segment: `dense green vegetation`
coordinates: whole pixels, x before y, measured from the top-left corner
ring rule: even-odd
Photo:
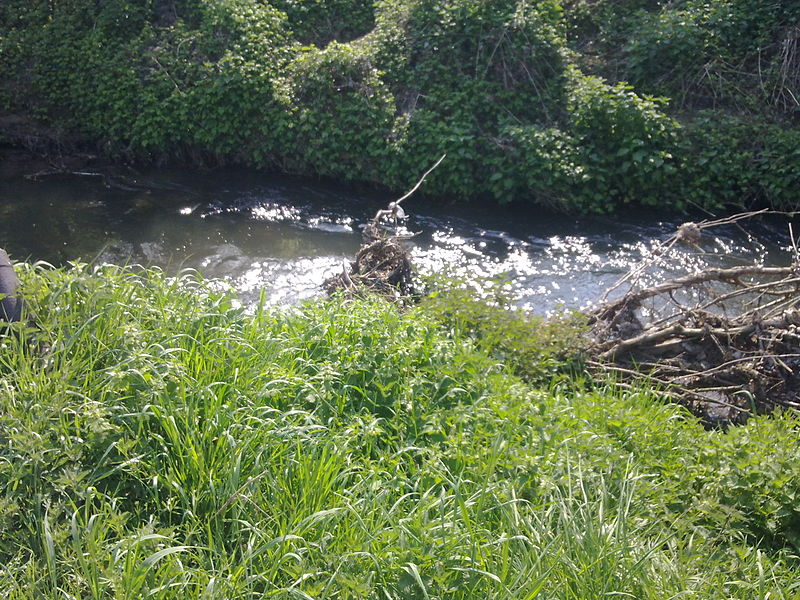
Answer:
[[[680,208],[758,202],[782,208],[797,207],[800,182],[800,41],[800,4],[792,0],[498,0],[8,0],[0,5],[0,102],[7,115],[0,123],[19,123],[20,116],[45,121],[53,138],[91,145],[114,157],[144,161],[186,160],[202,164],[237,163],[406,188],[445,151],[449,157],[426,183],[426,192],[454,198],[493,198],[500,201],[529,200],[562,209],[609,212],[627,203]],[[33,143],[38,139],[6,128],[6,137]]]
[[[623,392],[552,367],[572,354],[575,324],[543,325],[457,296],[439,295],[403,312],[381,300],[319,303],[286,313],[259,306],[252,315],[190,275],[169,279],[159,272],[78,266],[59,271],[25,266],[20,275],[41,329],[28,341],[7,335],[0,346],[0,584],[6,598],[162,598],[589,599],[609,596],[639,598],[796,598],[800,590],[800,466],[797,416],[758,418],[728,432],[704,430],[688,413],[644,390]],[[504,362],[503,330],[522,332],[526,327],[535,339],[519,362]]]

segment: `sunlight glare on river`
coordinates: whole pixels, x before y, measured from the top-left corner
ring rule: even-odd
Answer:
[[[32,181],[23,177],[0,179],[0,244],[17,260],[44,260],[57,265],[73,260],[156,265],[173,272],[186,267],[195,268],[207,277],[222,279],[237,289],[243,304],[255,304],[263,290],[269,303],[288,304],[319,296],[324,278],[342,270],[353,258],[361,243],[361,227],[392,198],[380,192],[358,192],[327,183],[242,171],[197,172],[174,170],[156,170],[141,174],[124,174],[124,186],[104,185],[99,177],[54,176]],[[710,266],[729,266],[745,263],[787,263],[789,254],[779,248],[788,244],[785,224],[757,224],[748,231],[731,226],[704,236],[700,249],[679,245],[660,255],[661,243],[675,232],[682,219],[632,212],[620,217],[573,217],[543,213],[534,207],[450,206],[413,196],[402,205],[409,216],[404,229],[417,235],[408,241],[417,273],[457,276],[480,291],[488,280],[506,280],[519,299],[519,305],[542,315],[560,307],[581,308],[598,301],[604,291],[642,260],[656,265],[642,274],[642,284]]]

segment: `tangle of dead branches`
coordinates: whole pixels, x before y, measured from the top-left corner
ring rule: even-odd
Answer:
[[[683,243],[700,248],[703,229],[736,223],[767,211],[756,211],[724,219],[683,224],[672,237],[664,242],[650,261],[635,268],[607,291],[600,306],[591,313],[592,365],[597,369],[614,374],[623,385],[630,385],[631,378],[642,377],[713,424],[743,422],[751,412],[769,412],[779,407],[800,408],[800,255],[790,227],[792,243],[787,266],[746,265],[728,268],[710,268],[681,276],[650,286],[639,285],[640,276],[674,244]],[[625,286],[628,290],[619,298],[608,300],[608,294]]]
[[[413,294],[412,277],[412,269],[409,252],[401,241],[414,236],[391,232],[407,217],[400,204],[417,191],[426,178],[447,156],[443,155],[432,167],[425,172],[413,188],[397,200],[390,203],[386,209],[378,210],[374,217],[365,227],[362,234],[363,243],[351,264],[344,266],[341,272],[330,277],[323,282],[323,288],[330,295],[339,291],[351,297],[361,295],[367,292],[377,294],[394,301],[408,298]]]

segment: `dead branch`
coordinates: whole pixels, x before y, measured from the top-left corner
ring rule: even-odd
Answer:
[[[800,263],[794,240],[791,246],[790,265],[783,267],[748,265],[725,268],[710,268],[644,287],[636,286],[641,276],[659,260],[659,256],[678,242],[699,248],[703,228],[735,224],[767,212],[754,211],[713,221],[684,224],[655,251],[655,256],[619,280],[609,291],[628,283],[628,290],[620,297],[609,302],[604,295],[602,304],[590,314],[593,368],[627,380],[643,377],[712,423],[742,422],[752,410],[768,411],[778,407],[800,408]],[[645,302],[657,309],[644,311]]]
[[[708,336],[719,338],[747,335],[755,331],[759,327],[769,329],[783,329],[791,325],[800,325],[800,316],[796,313],[786,313],[782,318],[761,322],[754,322],[736,327],[686,327],[679,323],[642,334],[633,338],[623,340],[613,344],[611,348],[599,355],[603,359],[611,359],[619,353],[627,352],[637,347],[655,344],[664,340],[674,337],[683,338],[702,338]]]
[[[741,277],[754,275],[765,276],[787,276],[799,271],[797,266],[782,267],[744,266],[724,269],[709,269],[678,278],[672,279],[655,286],[626,294],[621,298],[613,302],[604,304],[598,311],[597,318],[599,319],[614,315],[626,307],[638,308],[644,300],[666,293],[714,281],[729,283],[741,286],[748,285],[741,281]]]
[[[350,296],[360,295],[368,291],[379,294],[391,300],[405,299],[412,295],[412,267],[408,250],[400,243],[416,234],[398,231],[396,226],[400,221],[408,218],[399,204],[416,192],[430,173],[439,166],[446,156],[444,153],[422,176],[413,188],[397,200],[389,203],[388,207],[377,211],[374,217],[364,228],[362,235],[363,242],[348,270],[346,265],[342,272],[326,279],[322,286],[329,295],[341,291]],[[385,220],[395,224],[394,231],[390,232],[381,223]]]

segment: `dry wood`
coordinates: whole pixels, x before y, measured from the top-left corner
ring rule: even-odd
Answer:
[[[752,410],[769,411],[777,407],[800,408],[800,257],[790,228],[791,248],[790,265],[783,267],[748,265],[725,268],[710,268],[644,287],[638,285],[642,275],[676,243],[685,243],[700,249],[702,230],[715,226],[736,224],[767,212],[755,211],[718,220],[684,224],[654,252],[654,257],[635,268],[607,291],[601,305],[591,313],[593,368],[611,373],[626,380],[643,377],[712,423],[742,422]],[[646,319],[642,308],[647,300],[671,309]],[[628,290],[620,298],[608,301],[608,293],[628,283]]]
[[[418,190],[429,174],[440,165],[445,158],[446,154],[440,157],[422,176],[411,190],[395,201],[389,203],[388,207],[377,211],[374,217],[364,228],[362,235],[363,242],[348,270],[346,265],[341,273],[331,276],[323,282],[323,287],[329,295],[339,291],[351,296],[363,294],[367,292],[376,293],[392,300],[404,300],[413,294],[412,277],[412,268],[408,250],[402,245],[401,241],[411,238],[414,234],[395,231],[391,235],[381,221],[388,221],[396,226],[400,220],[407,218],[400,204]]]
[[[617,314],[622,309],[626,307],[638,308],[643,301],[662,294],[714,281],[735,284],[744,287],[749,284],[741,281],[742,276],[789,276],[798,271],[798,267],[794,265],[789,267],[778,267],[746,266],[723,269],[709,269],[681,277],[669,280],[658,285],[636,291],[629,292],[616,301],[604,303],[597,312],[596,318],[600,319]],[[771,286],[766,285],[756,289],[763,289]]]

